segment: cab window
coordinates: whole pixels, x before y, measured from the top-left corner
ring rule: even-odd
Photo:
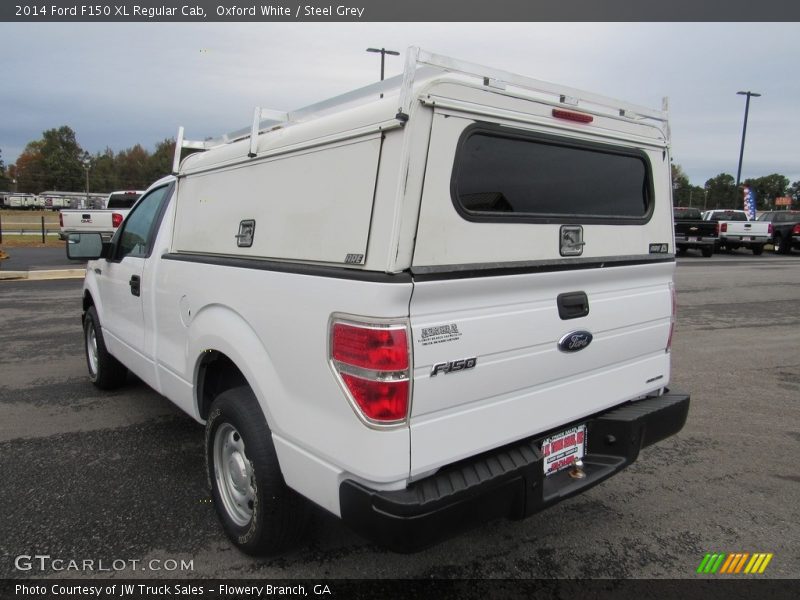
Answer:
[[[149,255],[156,232],[157,219],[161,213],[161,209],[171,187],[168,185],[154,190],[143,198],[140,202],[136,204],[123,223],[116,253],[117,260],[121,260],[126,257],[145,257]]]

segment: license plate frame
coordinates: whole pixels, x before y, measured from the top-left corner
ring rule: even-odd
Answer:
[[[586,453],[587,435],[587,424],[580,424],[549,436],[542,440],[541,450],[543,457],[543,467],[545,478],[553,475],[569,467],[579,460],[583,459]]]

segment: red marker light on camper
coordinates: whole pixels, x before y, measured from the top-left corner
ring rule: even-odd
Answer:
[[[582,123],[591,123],[593,120],[593,116],[586,114],[555,108],[552,111],[552,116],[556,118]]]

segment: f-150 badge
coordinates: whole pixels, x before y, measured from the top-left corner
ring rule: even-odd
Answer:
[[[474,368],[477,363],[477,357],[470,357],[472,358],[461,359],[448,362],[437,363],[433,365],[430,377],[433,377],[440,373],[447,374],[460,371]]]

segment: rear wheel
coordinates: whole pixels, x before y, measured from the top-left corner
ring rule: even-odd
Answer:
[[[271,434],[254,394],[249,387],[244,386],[222,392],[213,402],[206,428],[206,450],[207,470],[216,510],[227,535],[240,550],[253,555],[279,552],[291,546],[302,536],[309,518],[309,507],[307,501],[286,485],[281,473]]]
[[[100,389],[114,389],[124,384],[127,376],[127,368],[107,351],[102,331],[95,307],[91,306],[87,311],[84,317],[84,345],[90,381]]]
[[[752,251],[754,255],[760,255],[763,253],[764,247],[763,245],[757,245],[751,247]]]
[[[782,254],[787,254],[790,252],[789,241],[779,234],[775,234],[773,241],[774,248],[775,252]]]
[[[702,256],[704,257],[711,257],[713,254],[713,246],[705,246],[701,248]]]

